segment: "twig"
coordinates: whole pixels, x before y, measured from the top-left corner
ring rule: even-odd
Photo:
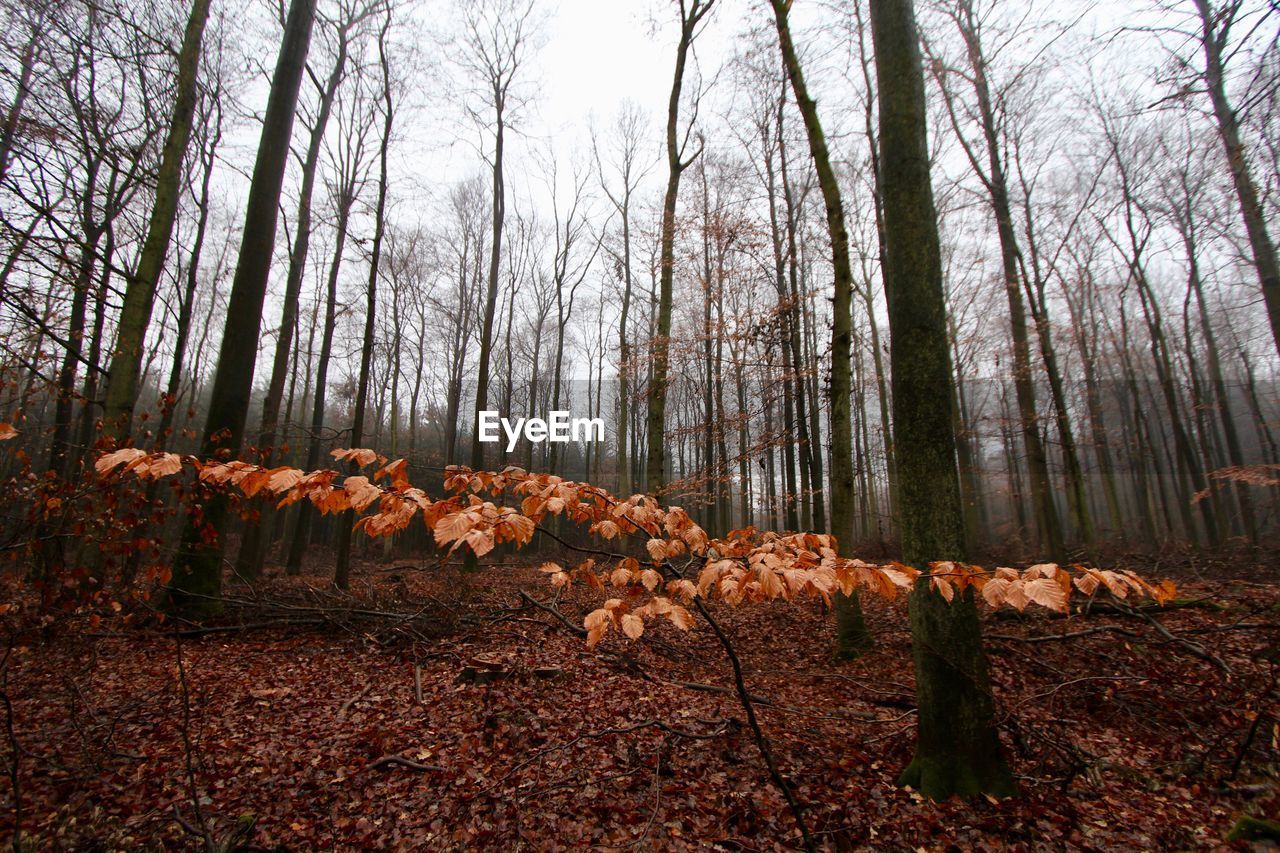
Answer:
[[[393,766],[399,766],[419,772],[445,772],[445,768],[439,766],[420,763],[398,754],[390,754],[377,759],[367,765],[367,769],[374,770],[387,768]]]
[[[267,628],[287,626],[309,626],[323,624],[324,620],[320,618],[295,619],[285,618],[260,622],[228,625],[188,628],[175,633],[183,639],[191,639],[219,633],[232,633]]]
[[[730,688],[693,682],[673,681],[667,681],[666,683],[686,689],[701,692],[726,695],[737,695],[738,691],[734,688]],[[749,696],[750,701],[758,705],[767,705],[771,706],[775,704],[771,699],[753,694]]]
[[[190,705],[188,684],[182,650],[182,640],[180,635],[175,631],[175,643],[182,707],[182,719],[181,732],[184,749],[184,756],[188,787],[188,792],[199,829],[192,833],[201,838],[207,851],[214,853],[217,847],[207,828],[200,806],[193,759],[193,748],[190,736]],[[175,815],[182,826],[189,831],[196,830],[183,819],[176,803],[174,804]]]
[[[371,692],[373,685],[368,685],[360,692],[344,701],[338,713],[338,719],[343,719],[355,703],[366,696]]]
[[[1145,620],[1163,636],[1170,641],[1181,646],[1195,656],[1212,664],[1228,675],[1232,672],[1231,668],[1218,656],[1208,651],[1199,644],[1173,634],[1156,618],[1145,612],[1117,602],[1114,606],[1121,610]]]
[[[1014,635],[992,634],[984,634],[983,638],[987,640],[998,640],[1014,642],[1039,643],[1064,640],[1102,633],[1115,633],[1134,638],[1141,638],[1138,633],[1116,626],[1106,625],[1066,633],[1024,637]]]
[[[1255,710],[1255,715],[1246,737],[1238,750],[1233,762],[1230,774],[1226,777],[1228,781],[1234,781],[1237,777],[1262,721],[1269,715],[1259,710]],[[1270,682],[1260,695],[1260,704],[1264,703],[1276,685],[1277,677],[1275,669],[1273,668]]]
[[[743,676],[742,667],[731,642],[719,624],[711,615],[700,596],[693,598],[693,604],[715,633],[731,663],[738,695],[771,778],[778,785],[786,800],[803,838],[805,849],[811,853],[817,850],[803,817],[801,807],[789,785],[778,769],[770,748],[768,739],[764,734],[756,717],[751,695],[748,691]]]
[[[588,632],[583,627],[573,624],[557,609],[538,600],[525,591],[520,589],[519,594],[522,600],[528,604],[552,615],[563,627],[580,637],[586,637]]]

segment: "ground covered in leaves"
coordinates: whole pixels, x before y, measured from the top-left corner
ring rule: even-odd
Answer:
[[[213,844],[235,849],[406,847],[429,849],[795,849],[801,841],[783,798],[770,781],[736,695],[723,649],[703,623],[688,635],[656,623],[634,644],[614,633],[592,652],[573,630],[600,600],[586,589],[555,596],[534,567],[504,566],[465,576],[452,567],[359,565],[352,599],[326,592],[327,575],[272,579],[255,593],[236,588],[221,631],[176,635],[177,625],[132,627],[81,620],[45,635],[20,635],[4,670],[10,736],[0,737],[3,835],[19,827],[25,847],[123,849]],[[872,653],[850,663],[831,663],[832,619],[811,604],[712,607],[742,658],[761,722],[818,844],[837,850],[1240,849],[1223,840],[1240,814],[1276,818],[1280,724],[1277,720],[1278,585],[1261,575],[1234,581],[1217,572],[1181,582],[1179,603],[1163,611],[1120,609],[1099,598],[1087,612],[1054,619],[1038,608],[984,616],[1001,732],[1022,789],[1020,798],[934,804],[894,784],[913,747],[914,697],[905,601],[863,603],[879,644]]]

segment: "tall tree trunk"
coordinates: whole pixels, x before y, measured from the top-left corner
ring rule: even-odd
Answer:
[[[806,405],[805,372],[802,368],[800,333],[801,314],[798,288],[799,264],[797,238],[799,210],[793,197],[788,165],[784,129],[785,95],[779,97],[776,115],[780,175],[785,205],[788,276],[785,283],[779,267],[776,282],[780,303],[784,305],[784,348],[789,358],[788,369],[794,391],[798,444],[800,456],[802,489],[805,493],[806,514],[812,504],[812,514],[801,518],[801,527],[825,532],[826,524],[819,442],[820,428],[817,420]]]
[[[1184,239],[1188,260],[1188,284],[1194,295],[1197,305],[1201,333],[1205,343],[1207,367],[1214,395],[1214,400],[1226,443],[1229,464],[1237,467],[1245,465],[1244,453],[1230,405],[1230,399],[1222,369],[1216,339],[1211,322],[1199,269],[1194,231],[1190,222],[1191,211],[1189,202],[1186,211],[1188,226]],[[1243,529],[1250,544],[1257,545],[1259,534],[1257,520],[1249,484],[1238,481],[1234,486]]]
[[[337,56],[319,98],[316,117],[302,165],[293,245],[288,269],[280,323],[267,392],[263,405],[257,448],[262,464],[269,464],[275,451],[280,409],[293,345],[293,331],[297,325],[299,297],[306,267],[312,231],[312,200],[322,144],[336,94],[344,75],[348,48],[348,30],[345,24],[339,27]],[[257,523],[246,526],[235,570],[237,577],[247,580],[257,579],[261,572],[266,553],[264,534],[275,514],[269,503],[265,504]]]
[[[872,60],[866,49],[865,40],[866,27],[862,15],[862,0],[855,0],[853,7],[857,29],[859,59],[866,96],[863,113],[864,131],[866,137],[873,184],[872,197],[877,239],[878,260],[883,261],[885,241],[879,143],[875,122],[875,103],[877,95],[871,72]],[[881,434],[884,449],[888,499],[887,516],[892,520],[896,512],[897,501],[896,466],[889,409],[890,403],[878,324],[876,318],[873,282],[868,277],[863,280],[862,294],[870,331],[871,345],[876,382]],[[877,538],[883,538],[886,533],[891,535],[893,530],[885,531],[878,517],[877,522]]]
[[[383,125],[379,151],[379,169],[378,192],[374,213],[374,230],[370,254],[370,265],[366,294],[366,309],[360,365],[351,431],[350,447],[359,448],[364,440],[364,423],[374,345],[378,279],[385,228],[385,217],[388,183],[388,152],[391,139],[394,113],[390,69],[386,49],[387,33],[391,23],[391,13],[389,8],[378,38],[378,57],[382,73]],[[334,584],[338,589],[347,590],[349,585],[351,540],[355,521],[355,510],[346,510],[339,519]],[[393,436],[395,429],[393,396]]]
[[[809,95],[788,25],[789,0],[771,0],[782,56],[797,104],[802,116],[824,204],[831,247],[834,282],[831,387],[831,530],[843,550],[852,546],[855,505],[851,412],[852,278],[848,236],[839,186],[814,101]],[[837,640],[835,653],[837,658],[852,658],[871,645],[871,637],[863,619],[859,600],[856,594],[848,596],[837,594]]]
[[[182,168],[188,146],[198,94],[197,81],[203,35],[211,0],[193,0],[177,62],[176,97],[156,179],[155,196],[145,240],[134,275],[128,279],[119,318],[115,349],[110,363],[103,418],[104,435],[122,444],[130,434],[132,412],[139,392],[138,383],[142,352],[157,287],[167,255],[183,184]]]
[[[471,426],[472,442],[470,465],[473,470],[482,470],[485,466],[484,444],[480,440],[478,427],[479,413],[487,408],[492,339],[498,293],[503,227],[505,212],[504,152],[506,128],[502,97],[498,95],[496,111],[495,151],[491,173],[492,181],[491,241],[487,284],[484,303],[476,380],[475,413]],[[469,565],[474,565],[474,552],[467,548],[466,557]]]
[[[631,264],[630,199],[629,175],[624,177],[624,193],[620,211],[622,225],[624,286],[618,328],[619,352],[619,365],[617,375],[618,388],[617,485],[620,496],[625,498],[631,495],[633,482],[631,475],[628,448],[628,425],[631,389],[630,380],[632,354],[628,334],[628,325],[633,282]]]
[[[1060,561],[1064,559],[1061,523],[1054,505],[1047,455],[1041,436],[1025,308],[1022,295],[1019,267],[1020,252],[1015,231],[1008,183],[1001,154],[1001,145],[986,69],[986,60],[978,35],[969,0],[962,0],[957,24],[966,46],[987,158],[986,173],[980,173],[990,197],[1000,248],[1003,276],[1009,310],[1015,391],[1031,489],[1031,499],[1041,546],[1049,558]],[[979,161],[970,153],[976,169]]]
[[[94,220],[93,205],[101,162],[98,158],[90,158],[86,165],[87,177],[79,203],[83,230],[80,244],[66,339],[62,343],[65,351],[56,378],[57,392],[54,417],[54,428],[50,446],[49,469],[61,476],[66,477],[72,455],[71,440],[71,426],[78,366],[82,359],[87,308],[98,244],[105,229]]]
[[[106,322],[116,244],[114,223],[108,222],[105,230],[101,269],[99,273],[97,290],[94,296],[94,314],[92,328],[88,336],[89,348],[86,358],[87,369],[84,378],[77,444],[81,463],[87,461],[94,449],[94,437],[96,424],[95,411],[99,404],[98,395],[104,333]]]
[[[280,196],[299,90],[315,14],[315,0],[291,0],[279,56],[273,78],[247,203],[238,264],[232,286],[201,448],[207,458],[224,448],[234,453],[240,448],[250,399],[263,304],[274,248]],[[193,516],[187,524],[172,575],[173,605],[189,616],[202,616],[221,610],[223,535],[226,529],[227,498],[215,495],[204,503],[198,516]],[[212,542],[204,534],[206,527],[217,534]]]
[[[1280,268],[1275,247],[1268,230],[1263,209],[1240,135],[1238,115],[1231,105],[1226,92],[1225,63],[1229,32],[1238,3],[1225,3],[1226,8],[1216,10],[1210,0],[1194,0],[1200,18],[1202,30],[1200,39],[1205,57],[1205,83],[1224,148],[1262,291],[1275,344],[1280,351]]]
[[[665,141],[668,175],[663,201],[660,240],[659,300],[654,330],[646,425],[646,492],[656,496],[662,492],[665,482],[665,429],[674,275],[675,220],[681,176],[701,150],[688,160],[682,159],[684,146],[679,138],[679,116],[684,74],[688,55],[701,22],[713,7],[715,0],[681,0],[681,29],[668,105]]]
[[[926,129],[926,102],[914,14],[910,0],[870,0],[872,32],[880,94],[880,129],[886,244],[884,269],[890,319],[894,440],[899,474],[900,524],[904,560],[925,569],[931,560],[964,560],[963,521],[951,410],[952,375],[946,332],[946,312],[936,214],[932,197]],[[994,724],[993,704],[972,587],[949,605],[923,575],[911,593],[910,611],[919,713],[915,756],[898,781],[935,800],[982,793],[1000,796],[1014,793],[1015,784],[1003,757]]]
[[[355,199],[355,170],[353,169],[338,189],[336,230],[334,251],[328,271],[324,321],[315,379],[315,385],[305,470],[316,470],[320,461],[321,434],[324,428],[329,368],[332,357],[336,320],[338,280],[349,229],[350,215]],[[286,572],[290,575],[300,575],[303,558],[310,539],[312,518],[318,511],[308,502],[299,502],[300,509],[297,515],[286,564]]]

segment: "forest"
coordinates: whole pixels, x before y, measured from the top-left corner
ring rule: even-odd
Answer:
[[[16,852],[51,849],[806,850],[1262,850],[1280,843],[1280,59],[1280,7],[1270,0],[240,0],[0,0],[0,832]]]

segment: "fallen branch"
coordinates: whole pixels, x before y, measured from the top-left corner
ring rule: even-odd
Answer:
[[[400,766],[418,772],[445,772],[445,768],[435,765],[424,764],[410,759],[398,754],[389,754],[370,763],[366,769],[375,770],[384,769],[394,766]]]
[[[1181,646],[1193,655],[1212,664],[1226,674],[1231,674],[1232,670],[1220,657],[1208,651],[1199,644],[1173,634],[1158,620],[1150,614],[1123,604],[1116,603],[1113,607],[1147,621],[1159,633],[1171,642]]]
[[[528,604],[553,616],[562,626],[579,637],[586,637],[588,632],[581,626],[573,624],[557,609],[536,599],[524,590],[520,590],[519,594],[522,600]]]
[[[269,628],[289,626],[311,626],[323,624],[326,620],[319,618],[309,618],[297,619],[286,618],[259,622],[239,624],[189,628],[178,631],[177,635],[184,639],[191,639],[213,634],[226,633],[234,633]]]
[[[1024,637],[1014,635],[994,634],[984,634],[983,639],[1016,642],[1039,643],[1072,639],[1102,633],[1115,633],[1134,638],[1140,638],[1140,634],[1121,627],[1107,625],[1059,634],[1043,635]]]
[[[690,690],[723,695],[738,695],[736,689],[694,682],[668,681],[664,683]],[[767,698],[751,694],[748,698],[755,704],[773,706],[774,702]]]

